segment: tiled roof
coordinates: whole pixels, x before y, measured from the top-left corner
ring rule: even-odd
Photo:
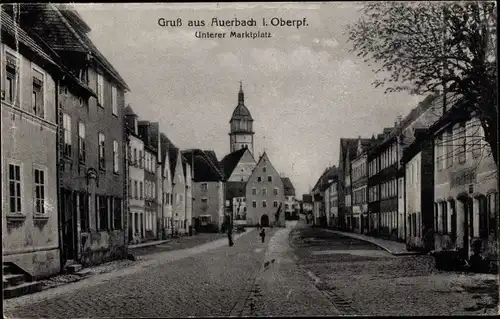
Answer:
[[[225,179],[228,179],[239,162],[241,158],[247,149],[241,149],[227,155],[221,160],[220,165],[224,172]]]
[[[225,186],[225,194],[226,200],[231,200],[236,197],[245,197],[245,194],[246,182],[243,182],[235,181],[233,182],[227,182]]]
[[[55,66],[59,67],[57,63],[36,43],[34,39],[29,36],[27,32],[20,28],[18,24],[14,22],[12,18],[3,10],[1,10],[1,29],[16,39],[17,39],[23,44],[36,54],[42,58],[47,62]]]
[[[193,150],[181,151],[182,154],[190,165],[193,165],[194,176],[192,176],[193,180],[196,182],[223,181],[224,177],[220,170],[214,164],[208,155],[202,150],[197,149]]]
[[[294,196],[295,194],[295,189],[291,181],[288,177],[283,177],[282,179],[281,177],[284,187],[284,195],[287,196]]]
[[[79,16],[74,9],[66,5],[62,7],[47,2],[47,4],[22,4],[21,7],[23,19],[23,23],[30,25],[30,28],[38,34],[54,49],[58,51],[64,51],[90,53],[95,56],[97,60],[110,75],[127,90],[130,90],[126,83],[120,75],[112,65],[90,40],[86,33],[86,25],[80,17],[77,19],[74,17]],[[70,13],[64,13],[64,11],[69,9]]]

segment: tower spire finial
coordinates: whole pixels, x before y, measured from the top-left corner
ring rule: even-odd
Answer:
[[[244,105],[244,95],[242,87],[242,81],[240,81],[240,88],[238,96],[238,104],[240,105]]]

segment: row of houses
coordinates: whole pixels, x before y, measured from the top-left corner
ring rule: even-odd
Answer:
[[[497,170],[489,144],[485,142],[483,129],[477,115],[466,110],[466,102],[455,96],[436,93],[426,98],[404,118],[398,117],[393,127],[384,128],[383,132],[370,138],[341,138],[338,166],[328,167],[319,178],[311,193],[313,197],[313,217],[316,224],[403,242],[407,244],[408,249],[421,250],[457,250],[470,257],[474,243],[481,243],[483,254],[496,257],[497,251],[498,186]]]
[[[1,150],[2,216],[2,240],[5,288],[8,271],[25,273],[34,280],[66,270],[126,257],[131,244],[190,233],[191,229],[221,231],[227,221],[237,220],[245,225],[268,224],[283,225],[286,211],[290,215],[295,204],[295,192],[290,180],[277,173],[265,152],[256,161],[253,156],[253,141],[241,143],[240,138],[252,135],[251,117],[245,105],[241,85],[236,109],[231,120],[231,153],[219,162],[214,151],[195,149],[182,150],[172,142],[162,130],[159,123],[142,119],[125,100],[125,93],[130,90],[123,78],[89,38],[90,28],[75,9],[63,4],[17,4],[1,6],[1,106],[2,128]]]

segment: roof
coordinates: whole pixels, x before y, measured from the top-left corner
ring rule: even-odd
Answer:
[[[196,182],[200,182],[221,181],[224,179],[224,175],[219,169],[213,162],[209,155],[203,151],[198,149],[190,150],[182,151],[181,153],[192,166],[193,174],[192,179]]]
[[[246,182],[235,181],[233,182],[227,182],[225,186],[225,194],[226,200],[230,200],[236,197],[245,197]]]
[[[222,172],[221,168],[220,167],[219,162],[216,155],[215,151],[211,150],[204,150],[203,152],[207,155],[214,165]]]
[[[308,194],[303,194],[302,199],[303,202],[306,203],[311,203],[313,202],[312,197],[312,195]]]
[[[229,179],[229,178],[233,172],[243,155],[247,149],[244,148],[231,153],[227,155],[221,160],[220,165],[224,173],[225,179]]]
[[[322,191],[323,191],[329,187],[332,184],[328,181],[336,178],[338,174],[338,170],[336,166],[332,166],[332,167],[327,168],[319,178],[313,188],[313,191],[317,190]]]
[[[295,189],[291,181],[288,177],[283,177],[281,178],[284,186],[284,195],[287,196],[294,196],[295,194]]]
[[[251,121],[253,121],[252,117],[249,110],[248,109],[245,105],[244,102],[244,95],[241,83],[240,81],[240,89],[238,95],[238,104],[234,110],[232,114],[231,120],[243,119]]]
[[[10,35],[16,39],[17,39],[28,48],[47,62],[55,66],[59,67],[57,63],[37,44],[33,38],[29,36],[27,32],[17,25],[9,15],[8,13],[1,9],[1,27],[2,31],[6,31]]]
[[[427,141],[427,142],[431,141],[430,135],[428,129],[421,128],[417,128],[415,131],[415,139],[404,149],[403,150],[402,156],[400,161],[402,165],[403,164],[406,163],[414,157],[418,152],[422,150],[423,142]]]
[[[23,16],[23,23],[27,23],[38,34],[56,51],[62,51],[90,53],[95,57],[97,61],[109,75],[115,79],[125,90],[130,90],[128,86],[124,80],[113,66],[91,41],[87,34],[91,30],[72,6],[67,4],[63,6],[48,3],[46,4],[22,4],[21,8]]]
[[[124,109],[124,115],[127,116],[133,116],[137,117],[136,113],[135,113],[129,103]]]

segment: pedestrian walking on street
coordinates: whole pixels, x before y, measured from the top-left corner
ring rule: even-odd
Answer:
[[[262,239],[262,243],[266,242],[265,241],[265,239],[266,233],[265,235],[265,230],[263,227],[260,233],[261,239]]]

